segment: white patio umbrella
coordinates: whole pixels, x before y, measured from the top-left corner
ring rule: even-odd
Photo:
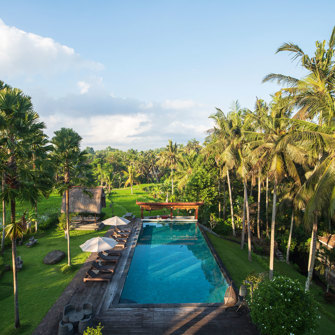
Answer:
[[[129,223],[130,223],[130,221],[124,218],[121,218],[117,216],[116,216],[107,219],[101,222],[105,225],[112,225],[116,226],[121,225],[125,225]]]
[[[114,248],[117,243],[113,238],[101,237],[96,237],[88,240],[79,247],[84,251],[89,252],[100,252],[108,250]]]

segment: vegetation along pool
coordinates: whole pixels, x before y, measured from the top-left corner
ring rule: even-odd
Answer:
[[[205,240],[200,230],[195,223],[170,222],[165,224],[150,222],[144,222],[121,297],[120,303],[154,304],[159,303],[212,303],[223,302],[225,292],[228,285]]]

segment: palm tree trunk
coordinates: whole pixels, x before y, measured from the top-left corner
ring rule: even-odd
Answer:
[[[244,247],[245,237],[245,226],[246,210],[246,199],[244,195],[243,207],[242,222],[241,242],[241,249],[245,248]]]
[[[174,194],[174,190],[173,175],[173,168],[171,168],[171,178],[172,192],[172,197]]]
[[[6,206],[5,199],[3,199],[2,202],[2,233],[1,248],[1,252],[3,255],[5,243],[5,236],[6,218]],[[5,185],[5,180],[4,175],[3,173],[2,180],[2,193],[4,193]]]
[[[67,188],[65,192],[66,210],[66,225],[67,243],[68,263],[68,266],[71,266],[71,262],[70,247],[70,235],[69,231],[70,226],[69,211],[69,188]]]
[[[260,174],[259,172],[258,179],[258,195],[257,212],[257,236],[259,240],[261,238],[260,231],[260,212],[261,194],[261,181]]]
[[[37,207],[37,200],[36,198],[35,205],[35,231],[36,233],[38,229],[38,225],[37,214],[38,214]],[[34,152],[32,156],[33,162],[33,171],[37,170],[36,169],[36,162],[35,164],[36,160],[35,154]],[[36,186],[34,183],[34,187]]]
[[[17,279],[16,260],[16,238],[17,237],[13,236],[12,241],[12,259],[13,279],[14,302],[15,322],[15,328],[19,328],[20,326],[19,312],[18,295]],[[11,223],[15,225],[16,207],[15,199],[11,199],[10,203],[11,207]]]
[[[230,181],[229,170],[227,170],[227,179],[229,195],[230,204],[231,216],[232,228],[233,232],[233,236],[236,236],[235,228],[234,217],[234,213],[232,197],[231,186]]]
[[[276,208],[276,199],[277,193],[276,195],[277,189],[277,179],[275,176],[275,180],[273,192],[273,207],[272,211],[271,230],[270,249],[270,255],[269,274],[269,279],[271,280],[273,279],[274,263],[274,259],[275,239],[275,228]]]
[[[268,191],[269,181],[268,176],[267,174],[266,181],[266,236],[269,237],[269,233],[268,216],[268,210],[269,200]]]
[[[219,168],[218,172],[219,170],[218,177],[218,216],[220,220],[221,217],[221,191],[220,178],[221,172]]]
[[[16,240],[15,236],[12,240],[12,259],[13,279],[13,283],[14,299],[14,303],[15,323],[15,328],[19,328],[20,326],[19,310],[18,295],[17,277],[16,260]]]
[[[245,204],[246,212],[247,224],[248,242],[248,260],[251,261],[252,261],[251,248],[251,238],[250,221],[249,208],[248,199],[247,188],[247,184],[245,180],[244,181],[244,192]]]
[[[312,278],[314,267],[316,252],[316,244],[318,225],[318,219],[316,214],[314,214],[314,219],[311,238],[310,249],[308,265],[308,273],[306,282],[305,287],[305,291],[308,291],[309,289]]]
[[[294,220],[294,209],[292,209],[291,220],[289,235],[287,247],[286,258],[286,263],[289,264],[289,256],[291,244],[293,230]]]
[[[38,208],[37,201],[36,199],[35,206],[35,217],[36,215],[35,220],[36,220],[35,223],[35,232],[39,231],[38,230]]]
[[[131,194],[133,194],[133,184],[131,182]]]
[[[223,179],[223,210],[222,208],[223,216],[223,220],[225,220],[226,216],[226,190],[225,179]]]

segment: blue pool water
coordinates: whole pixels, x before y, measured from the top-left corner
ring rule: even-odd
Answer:
[[[121,297],[120,303],[136,303],[140,304],[151,303],[208,303],[223,302],[225,292],[228,285],[205,240],[195,223],[169,223],[163,224],[150,222],[143,225]]]

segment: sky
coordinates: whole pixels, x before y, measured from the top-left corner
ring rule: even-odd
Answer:
[[[206,131],[213,126],[209,117],[217,107],[227,112],[234,101],[238,100],[241,106],[252,109],[257,96],[269,102],[273,93],[280,88],[276,83],[262,83],[262,79],[269,73],[280,73],[300,77],[305,74],[287,52],[276,54],[276,50],[283,42],[295,42],[308,54],[313,54],[316,40],[328,40],[334,25],[335,1],[312,1],[306,0],[258,1],[172,0],[112,1],[93,0],[21,1],[1,1],[0,20],[0,79],[32,97],[34,108],[46,125],[46,132],[51,138],[54,131],[64,127],[72,128],[82,136],[82,147],[89,146],[99,150],[108,146],[124,150],[131,148],[142,150],[164,147],[169,139],[184,144],[194,138],[202,142],[206,136]]]

